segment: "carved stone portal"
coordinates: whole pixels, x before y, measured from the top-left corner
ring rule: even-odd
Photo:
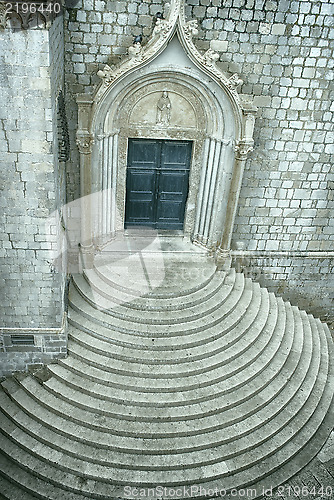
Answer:
[[[204,54],[200,53],[193,44],[192,37],[198,31],[196,22],[186,21],[181,0],[172,0],[168,19],[158,22],[151,39],[146,46],[131,47],[128,58],[120,66],[111,68],[107,66],[97,74],[103,79],[94,96],[78,95],[79,122],[78,137],[81,156],[82,182],[82,194],[102,192],[102,203],[86,208],[85,215],[91,219],[83,228],[87,249],[90,242],[98,246],[111,239],[117,231],[124,231],[128,138],[139,138],[193,141],[188,197],[185,212],[184,233],[197,242],[211,249],[219,249],[223,252],[229,250],[245,162],[253,144],[253,132],[256,109],[252,105],[250,97],[239,96],[237,88],[243,83],[237,75],[227,76],[219,70],[217,63],[218,55],[211,49]]]

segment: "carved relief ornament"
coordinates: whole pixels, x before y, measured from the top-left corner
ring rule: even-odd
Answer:
[[[237,159],[242,160],[243,160],[247,159],[247,155],[251,152],[253,151],[253,141],[245,142],[247,141],[241,141],[236,145],[235,150]]]
[[[103,85],[107,86],[111,84],[115,79],[116,78],[114,74],[114,68],[110,67],[109,65],[105,65],[103,69],[98,71],[97,74],[103,81]]]
[[[167,36],[169,32],[172,27],[171,23],[163,19],[159,19],[161,18],[157,19],[156,24],[153,31],[153,37],[161,36],[162,37],[167,37]]]
[[[94,139],[93,136],[89,135],[83,135],[77,134],[76,143],[81,154],[90,154],[92,150],[92,147],[94,143]]]

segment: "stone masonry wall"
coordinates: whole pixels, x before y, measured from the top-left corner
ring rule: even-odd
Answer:
[[[246,166],[233,239],[233,248],[248,252],[247,261],[255,271],[263,266],[263,258],[267,259],[262,278],[266,286],[282,293],[293,302],[329,321],[328,313],[332,311],[333,283],[331,275],[323,273],[331,270],[333,263],[328,252],[333,251],[333,177],[331,166],[333,155],[333,17],[333,1],[257,0],[186,0],[187,17],[198,19],[200,29],[195,41],[198,48],[204,51],[211,47],[220,53],[219,66],[228,75],[238,73],[244,81],[239,92],[255,96],[254,101],[259,109],[255,126],[255,144]],[[107,0],[77,0],[65,15],[66,54],[66,79],[71,132],[72,154],[68,169],[68,199],[79,198],[79,171],[78,154],[75,147],[76,115],[75,94],[85,92],[90,92],[98,82],[96,71],[105,65],[119,61],[133,41],[133,35],[142,34],[144,44],[153,30],[155,14],[159,11],[166,12],[168,4],[159,0],[131,0],[118,2]],[[234,261],[243,267],[246,257],[234,254]]]
[[[334,33],[333,22],[334,6],[332,2],[292,1],[256,1],[228,0],[223,2],[188,0],[188,14],[201,20],[198,44],[202,49],[222,47],[219,66],[230,73],[238,73],[244,81],[241,92],[255,96],[254,102],[259,108],[255,128],[255,145],[246,167],[234,230],[233,247],[245,249],[245,256],[234,256],[236,265],[260,273],[260,281],[269,288],[281,294],[287,299],[328,321],[333,320],[333,299],[334,295],[333,270],[334,260],[326,253],[334,250],[333,211],[333,172],[332,168],[334,147],[333,118],[333,43]]]
[[[97,76],[97,71],[107,63],[118,64],[127,53],[127,49],[133,42],[134,36],[142,34],[146,42],[150,36],[154,26],[154,17],[157,12],[166,12],[167,6],[163,0],[146,1],[136,0],[125,1],[103,0],[76,0],[69,3],[75,7],[69,8],[65,14],[65,40],[66,62],[65,66],[67,95],[67,106],[69,117],[69,127],[71,143],[71,160],[68,165],[67,186],[68,200],[76,200],[80,195],[79,160],[78,152],[75,143],[75,135],[77,128],[77,109],[75,101],[76,93],[92,92],[100,80]]]
[[[61,329],[64,309],[63,305],[64,275],[56,270],[54,262],[59,253],[60,231],[59,218],[52,216],[63,201],[58,179],[57,142],[56,97],[57,89],[63,80],[63,52],[62,19],[58,18],[49,30],[12,30],[7,28],[0,31],[0,80],[2,104],[0,111],[0,156],[1,160],[0,179],[0,215],[2,231],[0,237],[1,298],[0,303],[0,332],[3,336],[0,354],[3,370],[7,373],[30,363],[52,358],[63,350],[66,345],[63,338],[60,345],[54,344],[50,347],[47,336],[42,335],[50,328]],[[29,347],[18,346],[12,338],[12,334],[27,335],[34,335],[34,345]],[[23,357],[21,350],[26,351]]]

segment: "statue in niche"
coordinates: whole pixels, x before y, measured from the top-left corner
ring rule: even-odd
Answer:
[[[171,113],[171,103],[167,91],[163,91],[162,95],[158,101],[157,105],[157,109],[156,124],[159,125],[165,126],[169,125]]]

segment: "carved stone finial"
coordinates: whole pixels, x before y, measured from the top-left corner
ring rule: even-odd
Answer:
[[[105,65],[103,69],[98,71],[97,74],[103,81],[103,82],[105,85],[109,85],[115,78],[115,76],[113,74],[113,68],[107,65]]]
[[[168,21],[161,18],[158,18],[155,25],[153,32],[153,37],[157,36],[161,36],[163,37],[167,35],[171,27],[171,25]]]
[[[197,20],[190,20],[185,24],[184,29],[185,33],[190,36],[196,36],[198,33],[198,24]]]
[[[214,51],[210,48],[204,53],[204,57],[203,55],[206,64],[211,65],[215,65],[216,61],[219,59],[219,54]]]
[[[94,144],[94,138],[90,135],[82,135],[78,134],[76,139],[76,143],[78,147],[80,153],[85,154],[87,154],[91,153],[93,144]]]
[[[131,58],[142,58],[143,56],[143,48],[139,42],[137,42],[128,48],[128,52]]]
[[[228,81],[228,85],[231,89],[235,89],[235,90],[243,84],[243,80],[241,79],[237,73],[235,73],[230,77]]]

